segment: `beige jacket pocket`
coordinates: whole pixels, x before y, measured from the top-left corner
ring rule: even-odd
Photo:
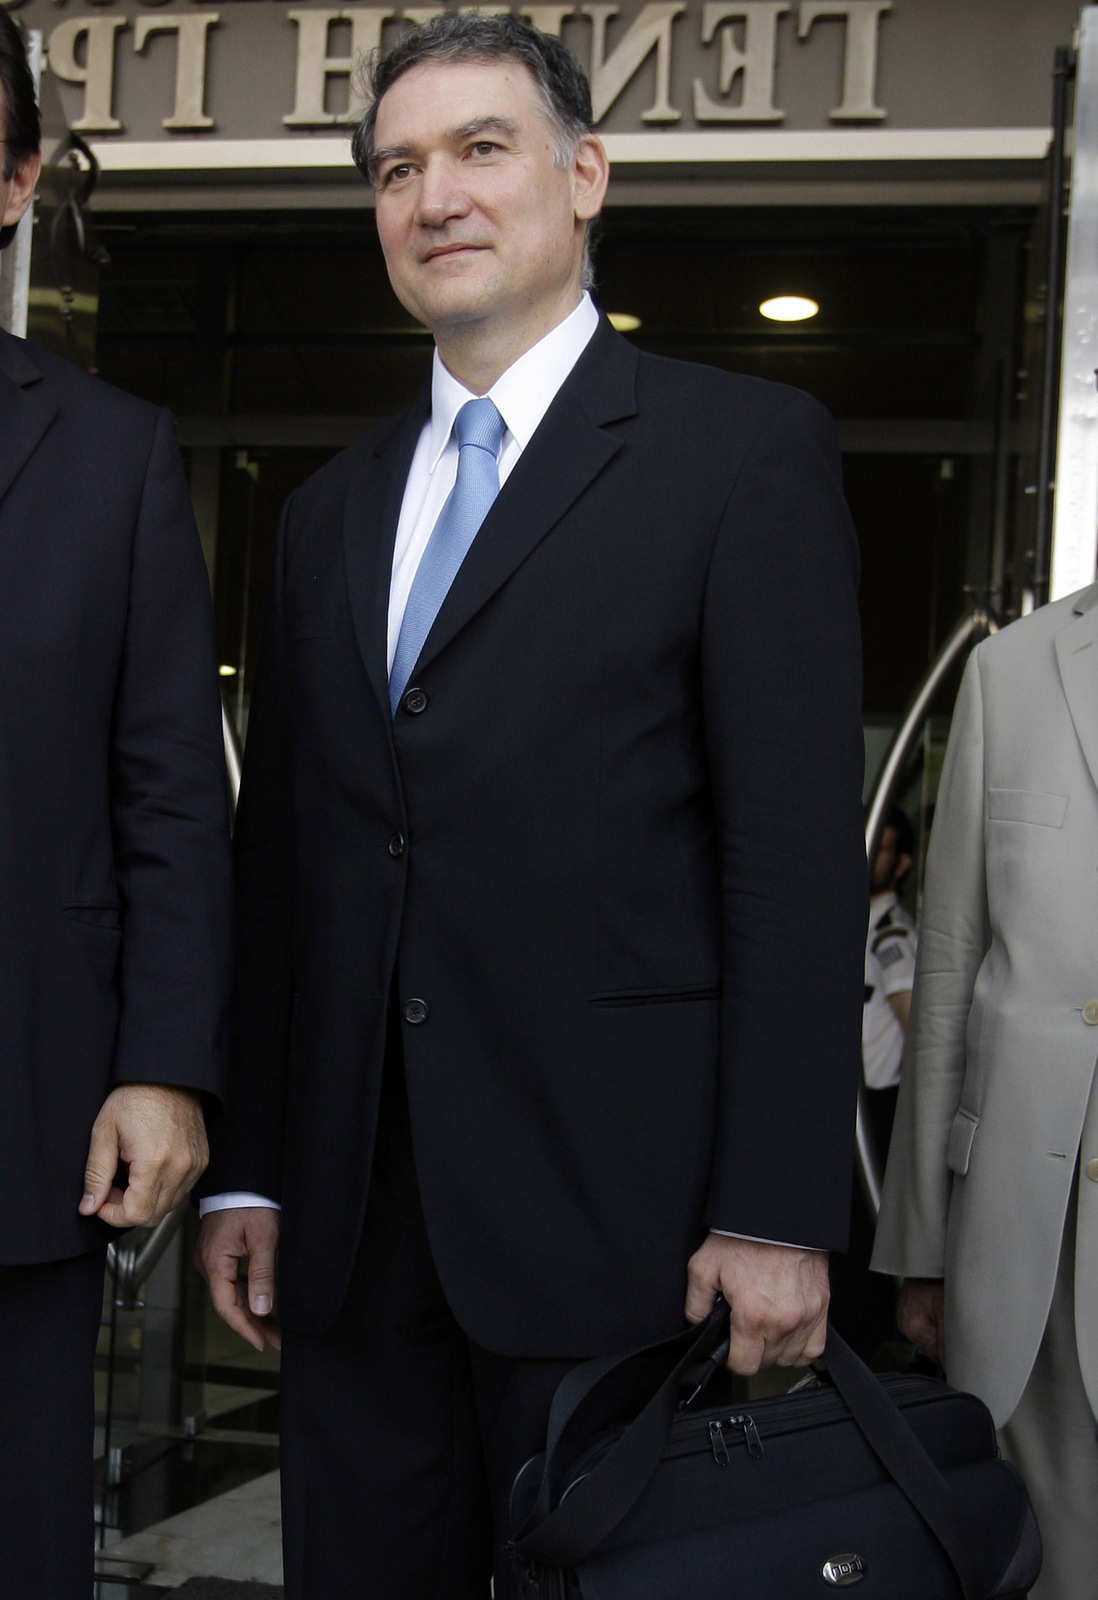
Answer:
[[[947,1150],[947,1165],[953,1173],[964,1176],[968,1172],[973,1141],[979,1124],[979,1118],[963,1108],[957,1113],[951,1126]]]
[[[1002,789],[989,789],[987,793],[987,813],[989,820],[1034,824],[1057,828],[1063,827],[1068,804],[1068,796],[1037,791]]]

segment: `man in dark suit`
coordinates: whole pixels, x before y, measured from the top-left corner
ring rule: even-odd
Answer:
[[[355,139],[356,159],[375,184],[379,233],[396,295],[437,339],[432,385],[411,408],[333,461],[292,496],[283,513],[251,720],[238,830],[239,956],[229,1103],[215,1142],[198,1255],[220,1312],[259,1347],[270,1336],[276,1239],[283,1346],[283,1494],[287,1597],[482,1600],[515,1594],[504,1543],[512,1476],[542,1444],[551,1392],[570,1362],[675,1333],[710,1309],[719,1286],[732,1304],[731,1364],[804,1363],[823,1349],[829,1249],[845,1245],[859,1042],[866,901],[855,540],[842,498],[834,429],[818,404],[795,391],[642,355],[601,320],[584,291],[586,229],[601,207],[608,175],[582,72],[562,45],[512,17],[446,16],[407,36],[374,68],[373,105]],[[792,965],[804,978],[792,1004],[785,979]]]
[[[93,1584],[93,1371],[108,1230],[153,1223],[181,1200],[206,1164],[202,1094],[221,1094],[231,911],[226,791],[208,585],[170,417],[85,375],[68,363],[0,331],[0,1094],[0,1542],[4,1550],[1,1590],[26,1600],[87,1600]],[[0,10],[0,221],[7,241],[33,196],[40,162],[34,86],[13,20]]]

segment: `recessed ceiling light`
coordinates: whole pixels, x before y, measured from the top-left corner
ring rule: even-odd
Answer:
[[[237,675],[237,667],[227,664],[222,664],[219,668],[219,672],[220,676],[228,678]]]
[[[615,329],[622,333],[636,332],[641,326],[641,319],[634,314],[622,312],[608,313],[608,320]]]
[[[818,314],[819,304],[808,297],[793,295],[784,295],[768,299],[759,306],[760,314],[771,320],[783,322],[792,322],[806,320]]]

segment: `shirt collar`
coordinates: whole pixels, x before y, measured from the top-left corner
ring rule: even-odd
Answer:
[[[598,312],[586,291],[576,308],[560,323],[520,357],[500,377],[488,392],[503,418],[507,431],[523,451],[559,390],[598,326]],[[474,395],[445,367],[436,348],[433,361],[432,400],[428,470],[433,473],[450,439],[458,410]]]

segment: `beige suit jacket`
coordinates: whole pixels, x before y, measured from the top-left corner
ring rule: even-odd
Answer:
[[[967,664],[953,720],[931,840],[905,1063],[872,1265],[881,1273],[945,1279],[947,1375],[956,1386],[980,1394],[1001,1426],[1017,1406],[1038,1351],[1050,1306],[1064,1222],[1076,1168],[1080,1164],[1076,1266],[1076,1328],[1081,1367],[1091,1405],[1098,1415],[1098,1182],[1087,1177],[1088,1162],[1098,1179],[1098,1108],[1087,1115],[1098,1050],[1098,590],[1098,584],[1025,618],[979,645]]]

